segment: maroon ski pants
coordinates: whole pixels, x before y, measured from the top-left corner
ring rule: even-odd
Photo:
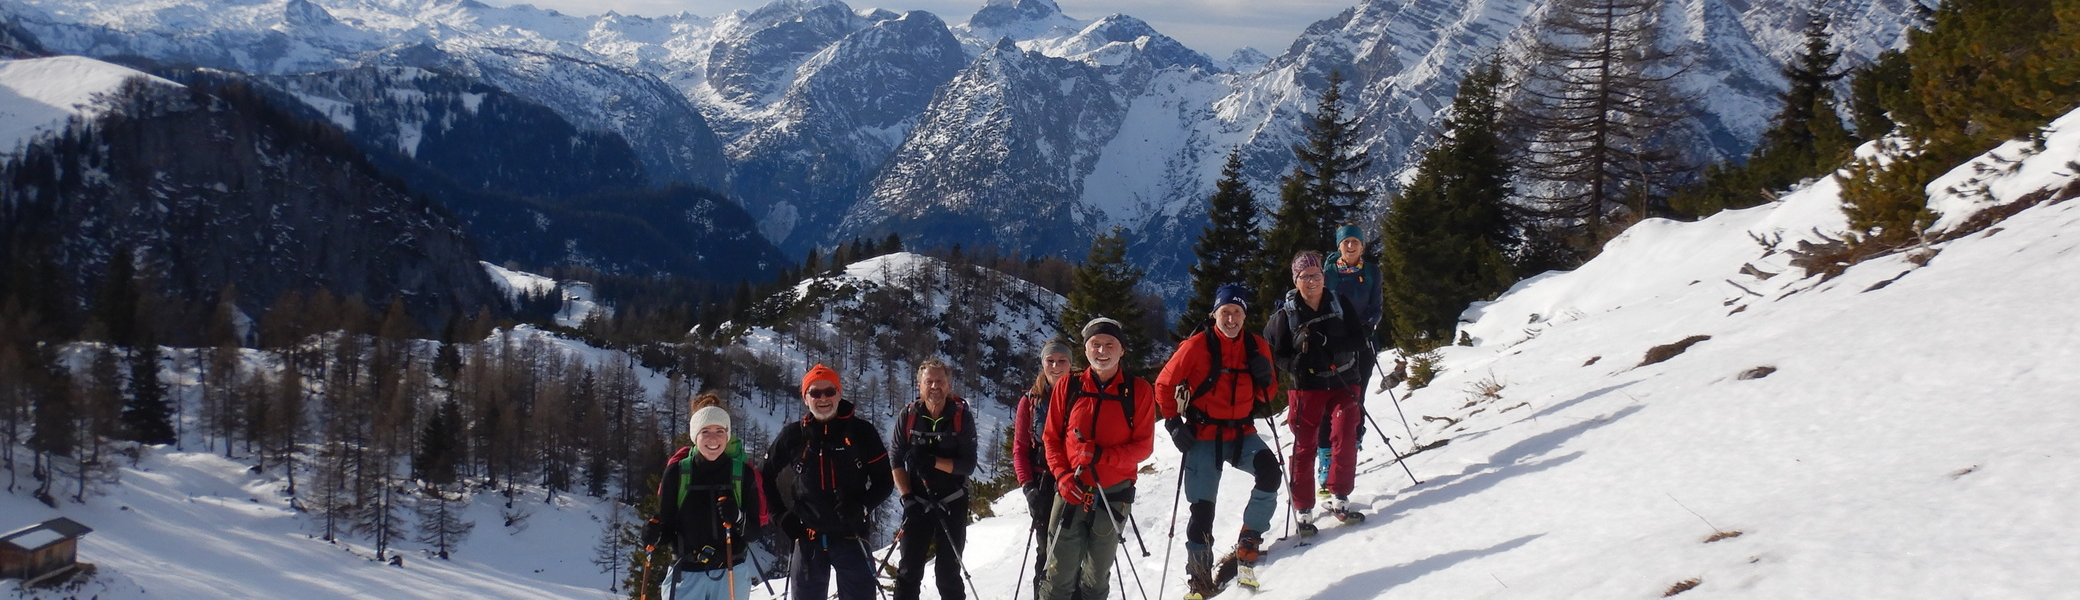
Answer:
[[[1311,510],[1316,503],[1314,469],[1305,467],[1314,464],[1317,459],[1318,427],[1329,427],[1330,448],[1329,489],[1335,495],[1347,495],[1352,492],[1357,458],[1357,426],[1361,419],[1357,387],[1344,387],[1327,390],[1292,390],[1288,392],[1289,406],[1286,415],[1289,427],[1294,436],[1294,447],[1288,465],[1296,465],[1288,470],[1291,478],[1289,489],[1293,505],[1297,510]],[[1328,423],[1321,422],[1326,412]]]

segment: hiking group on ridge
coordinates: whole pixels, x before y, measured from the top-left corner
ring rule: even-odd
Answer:
[[[1152,455],[1158,423],[1181,456],[1171,535],[1181,503],[1185,508],[1185,599],[1211,598],[1232,583],[1255,588],[1281,484],[1286,487],[1293,526],[1305,537],[1319,530],[1315,509],[1342,523],[1362,523],[1364,514],[1350,506],[1363,413],[1364,385],[1374,371],[1380,302],[1377,266],[1365,264],[1359,228],[1337,229],[1339,252],[1334,264],[1317,252],[1300,252],[1290,261],[1293,288],[1269,306],[1253,306],[1248,289],[1236,282],[1219,286],[1204,327],[1180,342],[1152,383],[1125,369],[1127,328],[1111,318],[1095,317],[1075,332],[1086,366],[1074,369],[1071,344],[1053,341],[1040,348],[1040,372],[1015,404],[1009,459],[1031,517],[1029,543],[1034,574],[1029,583],[1037,600],[1103,600],[1111,591],[1115,563],[1130,527],[1148,556],[1133,516],[1141,463]],[[1003,597],[977,589],[963,561],[979,444],[970,403],[952,390],[952,365],[928,358],[915,368],[917,396],[883,428],[856,417],[837,371],[818,363],[807,371],[799,388],[806,414],[779,429],[761,462],[751,463],[714,393],[695,398],[688,430],[694,444],[671,457],[658,486],[659,512],[642,534],[646,547],[673,549],[674,562],[664,570],[664,599],[746,600],[760,570],[747,542],[775,524],[788,544],[787,598],[813,600],[834,596],[840,600],[875,600],[884,590],[876,575],[888,556],[876,560],[869,546],[877,508],[895,494],[901,509],[890,554],[900,551],[891,592],[894,600],[919,599],[928,562],[940,599]],[[1229,467],[1252,479],[1232,550],[1216,556],[1215,508],[1222,474]],[[1268,446],[1256,425],[1282,414],[1294,439],[1288,456],[1275,428]],[[1271,310],[1261,335],[1244,327],[1252,311]]]

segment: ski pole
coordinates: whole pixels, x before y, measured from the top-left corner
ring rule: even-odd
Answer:
[[[760,580],[770,596],[776,595],[770,585],[770,579],[766,574],[765,570],[757,557],[757,552],[747,544],[747,555],[751,561],[759,575]]]
[[[1290,478],[1293,474],[1287,469],[1283,454],[1285,450],[1281,439],[1277,432],[1277,422],[1270,416],[1263,417],[1274,439],[1274,457],[1282,472]],[[1290,537],[1291,531],[1291,523],[1294,517],[1295,508],[1289,495],[1295,490],[1290,489],[1292,485],[1289,479],[1287,484],[1289,496],[1282,534],[1278,540],[1282,541]]]
[[[655,544],[646,544],[644,547],[644,559],[641,572],[638,583],[639,587],[639,600],[648,600],[650,588],[649,583],[649,574],[654,557],[655,548]]]
[[[1166,591],[1168,569],[1171,563],[1172,553],[1175,546],[1175,533],[1178,508],[1181,502],[1182,488],[1185,482],[1185,464],[1181,461],[1178,470],[1177,488],[1174,494],[1168,534],[1167,533],[1166,552],[1163,567],[1159,576],[1158,598],[1165,598],[1164,592]],[[1189,460],[1189,452],[1184,455],[1185,460]]]
[[[963,544],[957,542],[943,518],[938,521],[940,533],[943,534],[948,544],[948,548],[943,548],[938,560],[945,560],[946,556],[950,554],[967,583],[971,597],[980,598],[979,589],[975,584],[962,556]],[[950,512],[945,516],[951,516]]]
[[[1389,377],[1385,373],[1381,373],[1381,389],[1389,394],[1397,413],[1412,444],[1416,443],[1416,437],[1409,425],[1397,395],[1394,394],[1392,388],[1388,386]],[[1378,352],[1375,346],[1368,339],[1368,343],[1375,359],[1375,372],[1380,372],[1381,368],[1380,362],[1377,358]],[[1364,406],[1361,396],[1360,407]],[[1376,423],[1373,428],[1378,429]]]
[[[1379,431],[1379,426],[1373,421],[1368,412],[1362,411],[1360,412],[1368,422],[1372,422],[1374,430],[1379,433],[1381,438],[1391,452],[1398,458],[1394,461],[1402,466],[1415,485],[1421,485],[1423,482],[1415,477],[1405,462],[1405,457],[1392,447],[1391,440],[1384,433]]]
[[[724,522],[722,526],[724,531],[725,568],[728,578],[728,589],[732,599],[737,596],[737,584],[735,574],[735,564],[733,552],[733,531],[730,523]],[[676,587],[672,596],[676,599]]]
[[[1022,549],[1022,558],[1018,573],[1014,580],[1015,584],[1013,600],[1017,600],[1019,594],[1024,586],[1023,581],[1023,573],[1028,559],[1031,559],[1032,547],[1036,528],[1029,528],[1029,533],[1028,538]]]
[[[789,576],[783,586],[783,596],[787,598],[792,598],[792,583],[795,578],[795,572],[805,570],[800,568],[800,562],[803,558],[801,551],[801,544],[799,538],[793,541],[793,548],[790,555],[790,571]]]
[[[855,541],[861,550],[863,557],[870,558],[872,557],[870,549],[866,546],[864,538],[855,537]],[[887,593],[880,586],[877,578],[876,587],[876,597],[885,599]],[[878,567],[869,566],[878,571]],[[901,537],[899,532],[898,537]]]
[[[1102,485],[1094,485],[1099,501],[1114,524],[1115,532],[1123,545],[1125,536],[1120,533],[1118,525],[1120,520],[1110,505]],[[1148,600],[1149,596],[1130,555],[1126,561],[1130,570],[1133,574],[1137,588],[1144,600]],[[1137,541],[1141,538],[1137,524],[1134,528]],[[1150,556],[1143,542],[1142,547],[1144,557]],[[1124,578],[1122,578],[1122,587],[1124,591]]]

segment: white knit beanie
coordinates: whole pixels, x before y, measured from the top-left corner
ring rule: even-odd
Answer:
[[[691,416],[689,422],[689,437],[697,437],[700,431],[707,425],[721,425],[726,431],[731,430],[731,418],[727,411],[718,406],[711,405],[695,411]]]

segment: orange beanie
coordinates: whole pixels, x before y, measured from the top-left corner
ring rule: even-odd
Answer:
[[[838,373],[822,364],[817,364],[802,378],[800,391],[801,395],[806,396],[812,384],[818,381],[828,381],[842,393],[842,387]]]

